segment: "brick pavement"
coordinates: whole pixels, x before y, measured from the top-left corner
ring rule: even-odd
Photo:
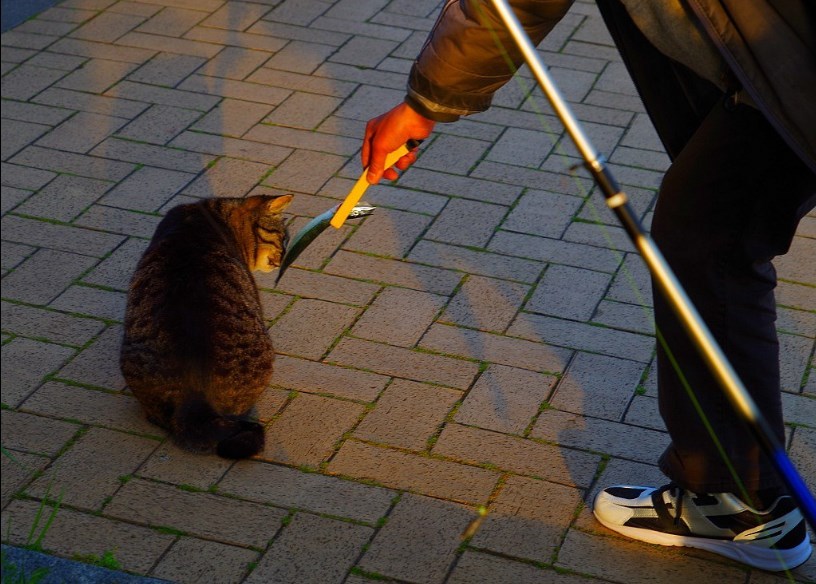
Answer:
[[[576,154],[527,74],[500,90],[491,111],[437,129],[416,165],[396,184],[373,187],[366,197],[380,208],[371,218],[324,234],[275,288],[274,274],[257,276],[271,333],[280,352],[275,375],[256,412],[267,425],[268,447],[256,459],[237,463],[181,452],[144,419],[118,372],[116,358],[128,278],[156,223],[170,206],[199,197],[294,192],[292,226],[298,227],[342,198],[360,172],[358,152],[365,121],[401,97],[406,73],[438,10],[438,0],[374,0],[67,0],[2,35],[2,446],[2,541],[24,545],[42,500],[63,502],[41,545],[47,553],[88,562],[112,554],[122,571],[180,582],[344,582],[463,583],[716,582],[764,584],[783,580],[701,552],[660,548],[622,539],[594,523],[586,502],[607,482],[662,480],[653,462],[667,439],[656,409],[648,275],[587,178],[569,173]],[[647,225],[658,181],[668,162],[592,2],[581,0],[539,48],[590,137],[605,153]],[[790,453],[811,485],[816,485],[816,375],[813,358],[816,333],[816,215],[805,218],[789,255],[778,260],[780,323]],[[795,581],[816,580],[816,558],[790,576]]]

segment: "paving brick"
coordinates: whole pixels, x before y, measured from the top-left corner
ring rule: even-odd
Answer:
[[[75,424],[38,416],[3,409],[1,414],[2,420],[2,445],[6,449],[49,456],[55,456],[67,442],[79,431],[80,427]]]
[[[318,299],[336,303],[358,305],[367,305],[379,289],[378,285],[335,276],[323,273],[317,273],[290,268],[277,286],[274,287],[281,291],[301,297]],[[259,285],[263,287],[273,287],[277,272],[273,272],[272,275],[258,278]]]
[[[48,471],[27,489],[28,494],[42,498],[49,492],[53,494],[60,493],[64,504],[79,508],[98,510],[122,486],[119,477],[131,474],[143,463],[158,444],[156,441],[100,428],[92,428],[84,435],[50,467]]]
[[[336,340],[353,322],[360,312],[357,308],[311,299],[302,299],[295,302],[289,311],[268,330],[275,344],[276,351],[287,354],[316,360],[321,358],[334,344]]]
[[[792,439],[790,445],[789,455],[792,461],[796,466],[806,485],[813,491],[816,487],[816,431],[803,427],[794,428]]]
[[[418,168],[459,175],[466,175],[484,155],[490,145],[488,142],[455,136],[441,135],[435,139],[431,145],[422,149],[422,154],[416,164]]]
[[[468,393],[462,405],[458,410],[455,417],[457,422],[511,434],[522,434],[535,418],[543,402],[547,399],[557,379],[552,376],[500,365],[491,365],[480,377]]]
[[[302,393],[297,396],[286,408],[279,418],[273,422],[266,431],[266,444],[264,450],[259,456],[265,459],[295,465],[306,465],[316,467],[332,455],[336,444],[355,424],[364,411],[364,405]]]
[[[137,70],[129,75],[128,79],[133,82],[171,87],[175,87],[184,79],[195,71],[203,64],[207,62],[207,58],[171,53],[159,53],[145,63]]]
[[[116,235],[98,232],[75,227],[55,224],[48,222],[8,215],[2,218],[2,225],[3,237],[10,241],[34,245],[38,242],[48,242],[48,247],[60,251],[102,257],[111,251],[122,242],[122,238]]]
[[[63,38],[49,47],[50,51],[71,55],[81,56],[91,58],[99,58],[141,64],[148,60],[158,52],[147,48],[123,47],[104,42],[96,42],[70,38]]]
[[[433,224],[424,237],[428,239],[465,246],[484,247],[508,211],[507,207],[454,198],[447,205],[437,217]]]
[[[37,141],[37,146],[80,153],[86,153],[109,136],[115,133],[128,122],[124,119],[84,112],[80,112],[45,136]]]
[[[205,493],[196,493],[184,491],[168,486],[135,479],[125,484],[104,511],[108,516],[151,526],[170,526],[190,534],[231,544],[263,548],[279,528],[280,522],[285,515],[285,511],[247,502],[242,502]]]
[[[344,338],[330,353],[327,360],[332,362],[402,378],[439,384],[461,389],[467,388],[478,373],[478,363],[389,346],[357,339]]]
[[[416,492],[434,497],[472,504],[485,503],[500,476],[496,472],[443,460],[387,449],[349,440],[343,445],[338,453],[330,462],[326,472],[361,480],[372,480],[389,487]]]
[[[625,417],[623,421],[627,423],[657,430],[665,430],[665,426],[660,416],[656,397],[644,395],[636,395],[627,409]]]
[[[611,280],[611,275],[600,272],[596,272],[567,266],[550,266],[524,308],[529,311],[571,320],[588,321],[595,311],[596,307],[605,293]]]
[[[18,338],[2,345],[2,403],[15,408],[42,383],[42,378],[58,369],[63,363],[73,355],[75,351],[66,347],[22,338]]]
[[[359,67],[375,67],[393,51],[397,47],[398,43],[390,40],[383,40],[370,38],[354,37],[345,44],[335,53],[330,58],[331,61]]]
[[[0,187],[0,214],[4,215],[19,205],[32,196],[32,193],[28,190],[11,187],[5,186]],[[4,261],[6,254],[4,249]],[[19,244],[10,244],[14,246]]]
[[[30,190],[37,190],[46,184],[54,178],[56,174],[52,172],[12,164],[2,163],[2,183],[4,187],[16,188]]]
[[[492,467],[515,473],[544,479],[572,486],[585,487],[591,484],[601,460],[600,456],[571,449],[559,448],[553,445],[476,428],[448,423],[432,451],[435,455],[472,464],[488,465]]]
[[[200,117],[201,113],[197,111],[161,105],[154,105],[130,123],[118,133],[119,136],[135,140],[157,144],[165,144],[186,129]]]
[[[189,109],[207,111],[217,104],[218,98],[213,95],[206,95],[200,91],[201,87],[185,90],[186,81],[181,83],[177,89],[162,87],[129,81],[123,81],[107,92],[108,96],[165,105],[176,106],[182,105]]]
[[[654,314],[651,308],[622,303],[607,301],[601,301],[592,321],[612,328],[650,335],[654,335]]]
[[[413,246],[417,237],[421,235],[432,221],[431,217],[389,209],[377,209],[354,233],[348,242],[344,245],[344,249],[382,256],[399,258],[404,257]]]
[[[94,425],[100,425],[123,431],[162,436],[164,431],[146,421],[138,401],[131,395],[109,393],[67,385],[49,380],[41,386],[32,396],[27,399],[21,409],[28,412]]]
[[[96,260],[87,256],[46,249],[39,249],[25,260],[14,272],[5,276],[2,282],[2,294],[4,298],[42,305],[47,304],[54,299],[79,276],[95,264]],[[47,279],[42,275],[47,274]]]
[[[474,250],[451,245],[426,241],[420,241],[408,255],[408,259],[422,263],[466,272],[480,275],[531,283],[538,279],[543,267],[541,263],[536,261]]]
[[[388,382],[388,377],[369,372],[346,369],[321,363],[284,355],[277,355],[275,363],[275,369],[272,380],[273,384],[287,389],[311,393],[332,395],[337,397],[367,402],[373,402]]]
[[[331,5],[327,2],[309,2],[311,3],[291,4],[285,3],[276,7],[274,10],[267,15],[267,19],[277,22],[303,26],[307,25],[327,10]]]
[[[107,9],[111,11],[124,14],[131,14],[149,17],[153,15],[161,9],[161,5],[150,5],[135,1],[130,1],[126,0],[112,5]]]
[[[450,584],[589,584],[597,581],[596,580],[569,573],[538,567],[534,565],[484,553],[474,552],[468,550],[462,555],[447,581]]]
[[[85,93],[77,91],[51,87],[34,98],[37,103],[55,107],[113,116],[115,117],[131,119],[137,116],[149,106],[145,103],[123,99],[118,99],[110,97]]]
[[[550,402],[555,407],[561,410],[616,421],[621,419],[631,399],[645,368],[643,363],[588,353],[579,352],[575,357],[565,375],[561,380]]]
[[[202,198],[217,197],[242,197],[258,184],[270,168],[265,164],[228,158],[221,158],[212,165],[208,167],[206,171],[184,189],[184,193],[188,195]]]
[[[101,205],[94,205],[80,216],[74,223],[76,225],[121,234],[147,238],[151,237],[161,218],[127,210],[117,209]]]
[[[268,166],[277,166],[292,152],[291,148],[283,147],[218,135],[187,131],[181,134],[170,143],[171,147],[197,152],[262,163]],[[262,193],[252,193],[255,194],[268,194],[268,188]]]
[[[570,195],[532,190],[524,194],[505,220],[501,227],[506,230],[560,239],[583,202],[581,198]]]
[[[51,130],[50,126],[39,124],[9,120],[4,120],[3,124],[8,136],[2,143],[2,147],[0,147],[0,157],[4,160],[9,158]]]
[[[139,169],[115,186],[99,201],[103,204],[130,210],[146,212],[154,212],[158,210],[177,194],[194,178],[194,174],[146,166]]]
[[[654,347],[654,340],[650,337],[581,323],[565,321],[550,317],[525,313],[519,316],[508,330],[508,334],[530,340],[558,345],[643,362],[649,361]]]
[[[345,160],[341,157],[331,154],[301,150],[296,150],[264,180],[263,184],[272,187],[298,192],[314,193],[318,191],[329,178],[336,173]]]
[[[287,41],[274,35],[264,35],[264,23],[257,23],[246,32],[200,27],[195,27],[186,34],[186,38],[199,41],[239,47],[273,53],[278,51],[285,46]]]
[[[101,94],[125,77],[131,72],[137,68],[137,64],[118,61],[112,61],[97,58],[86,61],[83,66],[62,79],[56,84],[59,88]]]
[[[128,163],[105,159],[95,156],[90,156],[34,146],[30,146],[14,157],[11,162],[15,163],[56,172],[76,175],[103,180],[118,181],[125,177],[134,169],[134,165]]]
[[[671,583],[677,583],[698,581],[727,582],[741,580],[744,576],[743,569],[734,565],[718,564],[690,557],[676,548],[669,548],[654,546],[632,541],[586,534],[576,530],[570,530],[559,552],[556,566],[574,570],[601,578],[630,582],[634,584],[656,581]],[[638,557],[637,563],[630,560],[634,557]]]
[[[272,9],[268,6],[252,3],[234,2],[217,10],[201,24],[204,26],[242,31],[248,28]]]
[[[251,564],[257,561],[259,556],[258,552],[217,542],[187,537],[179,538],[161,559],[157,566],[149,572],[152,576],[175,582],[209,582],[213,584],[225,584],[242,581]]]
[[[436,324],[425,334],[419,346],[440,353],[454,355],[536,371],[559,373],[565,369],[572,354],[571,350],[546,344],[462,328]]]
[[[373,524],[387,513],[396,494],[390,490],[285,467],[252,461],[235,464],[217,486],[219,491],[257,502],[350,519]]]
[[[3,120],[16,120],[53,126],[57,125],[69,117],[72,112],[66,111],[64,109],[44,106],[33,103],[4,100],[0,108]]]
[[[574,488],[524,477],[510,476],[491,504],[484,522],[472,540],[471,545],[510,556],[524,558],[548,564],[560,546],[563,537],[572,522],[575,513],[582,501],[580,491]]]
[[[156,449],[138,469],[137,473],[139,477],[205,490],[216,484],[224,475],[232,464],[229,460],[220,458],[214,454],[207,455],[185,451],[168,440]]]
[[[92,155],[115,160],[125,160],[135,164],[192,173],[197,173],[204,169],[215,160],[215,156],[180,150],[169,147],[138,143],[113,137],[106,140],[92,151]],[[133,169],[132,165],[104,160],[108,164],[119,164],[127,166],[129,170]],[[116,180],[124,177],[120,176]]]
[[[462,506],[443,501],[408,494],[403,497],[389,517],[388,523],[380,530],[360,562],[363,570],[418,583],[440,583],[444,581],[448,571],[455,558],[462,534],[476,515],[473,511]]]
[[[650,463],[654,463],[669,443],[668,435],[662,432],[610,421],[581,416],[567,412],[550,409],[543,411],[531,433],[531,437],[549,441],[565,446],[607,453],[613,456],[627,457],[638,461]]]
[[[279,51],[266,63],[265,67],[298,73],[310,74],[336,51],[334,46],[310,42],[292,41]]]
[[[81,347],[95,337],[105,328],[104,324],[98,321],[24,305],[19,305],[2,302],[2,315],[3,329],[8,332],[13,332],[22,336],[33,337],[61,344],[67,344]]]
[[[358,84],[339,79],[331,79],[265,68],[260,68],[247,77],[246,81],[283,88],[299,92],[342,98],[351,94]]]
[[[93,515],[85,514],[62,506],[56,514],[53,522],[46,532],[42,544],[43,549],[67,557],[76,556],[102,558],[105,553],[112,553],[123,570],[145,573],[154,565],[176,539],[174,535],[162,534],[148,528]],[[14,501],[4,510],[3,523],[3,534],[9,533],[6,526],[11,525],[10,542],[24,546],[30,528],[34,523],[40,504],[35,501]],[[45,507],[45,513],[50,513],[50,507]]]
[[[361,439],[412,450],[426,450],[430,438],[434,436],[443,423],[454,404],[462,397],[461,393],[454,390],[402,380],[395,380],[385,391],[379,399],[374,410],[367,414],[355,431],[354,435]]]
[[[519,309],[529,289],[527,285],[501,280],[476,276],[470,276],[464,283],[445,310],[440,319],[442,321],[478,329],[501,332],[509,326]]]
[[[121,325],[112,325],[99,336],[92,344],[87,347],[58,372],[58,377],[75,381],[89,385],[117,390],[124,388],[125,382],[119,370],[119,353],[123,334]]]
[[[97,12],[89,9],[83,9],[71,8],[60,6],[55,6],[47,9],[39,14],[37,18],[61,22],[81,23],[86,21],[93,17]]]
[[[210,77],[221,77],[236,80],[243,80],[262,66],[270,57],[272,53],[236,47],[226,47],[197,72]]]
[[[40,472],[51,462],[49,458],[17,451],[4,450],[4,454],[0,459],[0,478],[2,489],[0,496],[0,503],[4,508],[21,489],[36,475]],[[4,449],[6,449],[4,436]],[[4,528],[4,534],[8,533]]]
[[[208,43],[182,38],[177,38],[155,34],[147,34],[140,32],[129,32],[116,41],[116,45],[144,49],[150,49],[163,52],[175,53],[197,57],[212,58],[220,51],[221,47]]]
[[[166,7],[151,17],[137,28],[134,30],[139,33],[181,37],[190,29],[208,16],[207,12],[171,7]]]
[[[72,28],[58,23],[39,22],[36,20],[21,23],[16,29],[3,33],[3,45],[12,48],[17,48],[18,51],[31,50],[41,50],[46,48],[63,34]]]
[[[408,289],[387,287],[375,300],[356,323],[351,331],[351,335],[404,347],[414,347],[447,301],[445,297]]]
[[[626,254],[624,261],[607,294],[607,298],[640,306],[652,307],[652,299],[651,284],[648,269],[642,259],[636,254]]]
[[[816,313],[809,312],[782,307],[777,307],[777,330],[812,338],[816,337]]]
[[[783,390],[782,395],[783,414],[786,423],[807,426],[816,427],[816,400],[805,395],[789,393]]]
[[[269,87],[237,80],[193,74],[179,85],[179,89],[184,91],[235,99],[271,105],[276,105],[282,102],[290,95],[291,91],[275,87]]]
[[[245,134],[243,138],[258,142],[320,153],[328,153],[313,160],[306,160],[303,166],[314,165],[321,170],[320,175],[326,174],[332,176],[348,161],[347,157],[352,155],[359,150],[359,139],[328,134],[295,128],[260,124]],[[322,170],[322,166],[328,166],[329,173]],[[337,155],[336,160],[326,154]],[[294,171],[300,170],[308,174],[302,167]],[[326,182],[327,176],[320,183]]]
[[[194,130],[229,136],[241,136],[258,123],[267,115],[272,108],[270,104],[263,104],[231,99],[223,99],[218,106],[193,125]]]
[[[119,14],[108,12],[103,12],[94,18],[74,31],[71,36],[78,39],[107,43],[113,42],[144,22],[144,17],[137,15]]]
[[[71,286],[49,304],[50,308],[67,312],[73,312],[112,321],[122,321],[125,313],[126,297],[124,292],[118,292],[84,286]]]
[[[812,287],[790,282],[780,281],[775,291],[777,304],[804,310],[816,311],[816,295],[813,294]]]
[[[340,99],[334,97],[309,93],[296,92],[289,96],[284,102],[277,106],[273,112],[264,119],[264,123],[288,126],[305,129],[316,129],[341,103]]]
[[[373,532],[371,528],[321,517],[299,513],[274,542],[252,573],[245,581],[251,583],[279,582],[284,583],[316,582],[337,583],[343,582],[348,571],[355,562]]]
[[[23,64],[13,70],[3,75],[1,84],[2,94],[5,99],[14,99],[26,102],[67,74],[63,71]]]
[[[64,222],[69,222],[76,218],[79,214],[100,198],[114,184],[110,182],[67,175],[60,175],[16,209],[19,213]]]

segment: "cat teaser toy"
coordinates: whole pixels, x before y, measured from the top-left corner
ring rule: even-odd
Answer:
[[[630,207],[627,196],[621,189],[602,157],[587,138],[548,72],[534,46],[505,0],[490,0],[523,56],[538,84],[578,150],[585,166],[603,193],[608,207],[613,211],[644,260],[657,286],[684,327],[693,343],[718,382],[735,411],[743,418],[761,447],[771,460],[811,527],[816,528],[816,501],[751,397],[654,242],[646,233]]]
[[[364,203],[358,204],[369,185],[366,176],[368,169],[364,169],[360,177],[342,202],[314,218],[292,238],[288,245],[277,274],[275,285],[279,282],[285,271],[306,248],[330,225],[338,230],[348,218],[360,218],[371,214],[376,208]],[[386,169],[394,165],[400,158],[419,146],[420,141],[412,140],[387,156],[385,162]]]

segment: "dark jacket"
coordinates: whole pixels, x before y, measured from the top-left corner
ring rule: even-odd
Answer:
[[[816,6],[807,0],[684,0],[731,70],[731,90],[747,95],[799,157],[816,173]],[[417,111],[436,121],[455,121],[459,116],[487,109],[496,90],[508,81],[522,59],[489,1],[448,1],[411,71],[406,101]],[[619,0],[597,0],[598,6],[637,87],[655,127],[671,157],[678,154],[716,100],[722,99],[721,91],[680,64],[664,56],[641,34]],[[511,5],[534,44],[538,44],[569,9],[573,0],[511,0]]]

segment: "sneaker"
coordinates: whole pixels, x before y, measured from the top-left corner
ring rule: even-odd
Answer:
[[[765,511],[755,510],[730,493],[696,494],[671,484],[658,488],[631,486],[614,486],[601,491],[595,499],[593,512],[600,523],[612,530],[631,538],[659,545],[693,547],[716,553],[757,568],[770,571],[780,571],[792,569],[804,563],[813,551],[806,529],[804,518],[791,497],[782,495]]]

